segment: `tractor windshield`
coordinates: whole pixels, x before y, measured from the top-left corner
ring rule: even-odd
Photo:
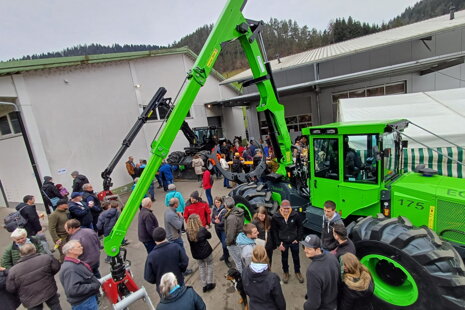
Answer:
[[[377,135],[373,134],[367,134],[363,135],[344,135],[344,180],[350,182],[373,183],[377,184],[378,169],[377,156],[378,152]]]

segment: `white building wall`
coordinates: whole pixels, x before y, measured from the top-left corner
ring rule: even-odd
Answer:
[[[242,107],[223,107],[222,112],[223,110],[222,119],[223,133],[226,138],[232,141],[236,135],[245,138],[245,131],[244,118],[243,114]]]
[[[121,145],[122,141],[139,116],[143,105],[147,104],[159,87],[164,86],[168,91],[165,97],[175,97],[193,61],[184,55],[170,55],[132,60],[95,64],[28,72],[14,78],[22,81],[21,92],[14,93],[16,86],[10,77],[1,77],[0,82],[0,97],[12,97],[16,96],[20,109],[29,109],[32,114],[23,115],[26,126],[32,115],[37,125],[37,132],[32,132],[32,137],[36,137],[30,144],[41,143],[42,153],[39,157],[43,158],[47,167],[42,174],[46,173],[52,176],[55,183],[59,183],[71,190],[72,179],[69,175],[74,169],[87,176],[97,192],[102,189],[102,180],[100,174],[106,167]],[[34,193],[40,202],[37,186],[27,157],[19,163],[15,154],[25,145],[20,138],[0,140],[0,177],[9,202],[19,202],[25,194]],[[150,155],[150,145],[162,121],[149,121],[141,131],[112,174],[114,188],[130,183],[132,180],[126,171],[124,164],[130,154],[136,159],[148,159]],[[186,119],[191,127],[203,126],[207,125],[204,103],[221,99],[225,96],[232,97],[236,95],[232,90],[224,86],[218,86],[218,80],[211,75],[197,97],[191,110],[191,118]],[[189,145],[181,132],[177,137],[170,151],[180,150]],[[11,162],[17,163],[12,171]],[[28,106],[20,106],[23,102]]]
[[[40,193],[35,180],[33,171],[22,136],[18,135],[13,137],[6,139],[0,141],[1,148],[0,155],[0,179],[4,187],[7,201],[10,202],[10,207],[15,207],[17,203],[22,202],[22,198],[26,195],[34,195],[39,202],[40,200]],[[7,206],[0,204],[0,208]]]

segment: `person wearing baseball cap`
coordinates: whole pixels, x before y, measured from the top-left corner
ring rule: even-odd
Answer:
[[[303,232],[303,227],[301,217],[294,209],[293,211],[289,200],[282,200],[279,211],[274,214],[272,218],[271,230],[273,237],[274,243],[282,253],[281,257],[283,272],[283,282],[288,284],[289,278],[289,266],[288,262],[289,252],[289,248],[291,251],[294,265],[294,269],[297,280],[301,283],[305,282],[300,272],[299,242],[302,238]]]
[[[309,266],[306,273],[307,283],[307,299],[304,304],[304,310],[317,309],[337,309],[338,291],[340,283],[340,267],[337,258],[331,253],[322,251],[321,246],[321,240],[317,235],[311,234],[306,236],[304,240],[300,242],[303,247],[306,257],[310,258],[312,262]]]

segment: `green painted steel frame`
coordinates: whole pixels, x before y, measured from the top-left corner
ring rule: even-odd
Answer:
[[[160,135],[152,142],[152,156],[148,161],[147,165],[129,198],[122,213],[109,236],[104,239],[104,250],[110,256],[116,256],[119,252],[120,246],[131,224],[140,204],[164,158],[168,155],[171,146],[200,89],[205,83],[222,49],[224,43],[238,39],[241,44],[251,68],[254,78],[264,77],[268,75],[259,45],[250,27],[243,33],[239,32],[237,26],[248,23],[241,12],[247,0],[228,0],[217,22],[211,32],[192,69],[188,74],[185,87],[166,124],[163,128]],[[270,79],[264,79],[257,84],[261,99],[257,109],[261,111],[270,110],[278,132],[277,138],[283,157],[280,161],[280,171],[284,173],[286,166],[293,163],[291,155],[291,141],[284,117],[284,107],[280,104]]]

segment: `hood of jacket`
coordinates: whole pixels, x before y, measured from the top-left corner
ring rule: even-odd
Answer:
[[[111,208],[105,213],[105,217],[108,218],[112,218],[116,215],[118,211],[117,208]]]
[[[186,286],[182,286],[177,289],[171,294],[170,294],[166,297],[161,299],[159,303],[166,304],[174,302],[175,302],[182,297],[187,290],[187,288]]]
[[[240,246],[249,245],[254,245],[256,241],[248,237],[247,236],[244,232],[240,232],[242,233],[239,233],[236,239],[236,244]]]
[[[29,205],[25,203],[20,203],[16,206],[16,210],[20,211],[18,210],[21,209],[21,208]]]
[[[352,290],[360,292],[360,294],[365,295],[372,282],[372,281],[371,277],[369,273],[365,271],[363,271],[360,276],[361,277],[355,277],[354,275],[348,274],[344,274],[343,281],[347,286],[349,288]]]
[[[231,214],[229,215],[243,216],[244,212],[244,210],[240,208],[234,207],[229,213]]]
[[[76,179],[84,182],[85,181],[88,179],[83,175],[79,175],[75,177],[77,178]]]
[[[323,217],[323,225],[328,222],[330,223],[330,224],[342,219],[339,213],[335,212],[335,214],[331,220],[328,220],[326,216],[324,214]]]
[[[250,269],[250,267],[246,267],[248,268],[248,274],[250,278],[251,282],[262,283],[268,280],[267,277],[267,276],[270,272],[268,269],[262,272],[258,273]]]

